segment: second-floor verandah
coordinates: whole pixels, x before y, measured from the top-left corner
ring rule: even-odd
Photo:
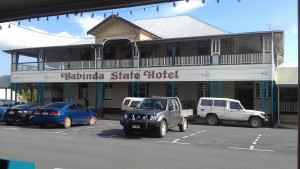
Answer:
[[[32,49],[36,53],[31,53],[31,57],[36,57],[37,62],[19,62],[16,55],[26,53],[26,51],[19,50],[13,54],[12,71],[70,70],[79,69],[104,69],[127,68],[159,67],[178,66],[191,66],[214,65],[264,64],[271,64],[275,62],[276,52],[272,39],[269,35],[256,35],[252,36],[227,38],[210,38],[193,40],[158,42],[154,41],[146,42],[146,41],[134,43],[125,40],[116,40],[109,44],[103,45],[88,44],[70,47],[48,48]]]

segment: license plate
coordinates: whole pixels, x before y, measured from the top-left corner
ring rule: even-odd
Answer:
[[[48,115],[48,112],[43,112],[42,115]]]
[[[14,112],[13,111],[9,111],[8,115],[9,114],[14,114]]]
[[[138,125],[132,125],[132,128],[140,128],[140,126]]]

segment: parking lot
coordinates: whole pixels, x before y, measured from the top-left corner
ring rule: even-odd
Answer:
[[[132,137],[128,137],[123,134],[122,127],[117,120],[98,120],[96,126],[80,125],[74,126],[68,129],[52,126],[44,128],[40,128],[36,126],[27,126],[23,125],[9,126],[0,121],[0,132],[1,138],[0,145],[1,149],[0,154],[0,158],[10,158],[36,162],[36,168],[73,168],[151,168],[223,168],[233,169],[248,168],[276,168],[281,169],[285,168],[289,169],[296,168],[297,164],[297,130],[293,129],[289,129],[269,128],[263,127],[256,129],[250,128],[246,125],[224,124],[220,126],[211,126],[195,124],[190,124],[187,132],[179,132],[178,128],[170,129],[165,138],[156,138],[154,134],[150,134],[139,132]]]

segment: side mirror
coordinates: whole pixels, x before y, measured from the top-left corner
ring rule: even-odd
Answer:
[[[169,108],[169,110],[175,110],[174,106],[172,105],[170,105]]]

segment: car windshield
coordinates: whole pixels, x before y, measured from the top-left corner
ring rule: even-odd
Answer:
[[[67,103],[63,102],[58,102],[56,103],[51,103],[43,107],[43,108],[48,109],[60,109],[64,107]]]
[[[160,99],[146,99],[140,103],[136,108],[137,109],[149,109],[164,110],[166,109],[167,101],[168,100]]]

